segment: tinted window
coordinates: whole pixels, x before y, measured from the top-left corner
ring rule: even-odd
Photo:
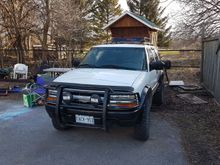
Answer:
[[[151,49],[156,61],[160,60],[159,59],[158,53],[152,48],[153,49]]]
[[[150,49],[147,49],[148,53],[149,63],[152,63],[150,62],[155,61],[155,59],[154,55]]]
[[[109,48],[105,47],[96,47],[98,48],[93,48],[88,54],[79,67],[86,67],[105,68],[115,68],[122,69],[141,70],[145,70],[146,68],[146,58],[145,49],[143,48],[136,48],[114,47]]]

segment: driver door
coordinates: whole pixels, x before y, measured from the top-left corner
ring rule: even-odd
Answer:
[[[159,76],[158,71],[154,70],[151,70],[150,66],[151,62],[156,61],[156,58],[152,50],[150,49],[152,48],[146,48],[147,53],[148,57],[147,60],[148,58],[148,65],[149,63],[148,67],[149,65],[148,69],[149,68],[148,72],[149,70],[150,85],[153,89],[157,84]]]

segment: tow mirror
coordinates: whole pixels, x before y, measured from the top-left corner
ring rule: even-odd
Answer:
[[[74,67],[78,67],[80,63],[80,60],[77,59],[72,62],[73,66]]]
[[[171,62],[168,60],[164,61],[154,61],[150,63],[150,70],[157,70],[170,69],[171,67]]]

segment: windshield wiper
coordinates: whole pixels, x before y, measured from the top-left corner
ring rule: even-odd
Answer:
[[[115,65],[106,65],[98,66],[91,64],[81,64],[77,67],[80,68],[107,68],[122,69],[131,70],[135,70],[135,69],[127,67]]]
[[[133,70],[135,69],[127,67],[115,65],[103,65],[98,68],[109,68],[120,69]]]
[[[92,64],[81,64],[77,67],[82,68],[97,68],[97,66]]]

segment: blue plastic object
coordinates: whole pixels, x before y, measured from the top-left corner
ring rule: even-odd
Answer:
[[[117,37],[113,37],[112,40],[113,43],[134,43],[138,44],[143,43],[147,40],[150,40],[148,38],[144,37],[139,37],[127,38]]]
[[[42,86],[46,85],[46,83],[43,77],[39,76],[37,78],[37,82],[36,83]]]
[[[11,93],[21,93],[22,92],[22,88],[18,86],[15,86],[8,91]]]

